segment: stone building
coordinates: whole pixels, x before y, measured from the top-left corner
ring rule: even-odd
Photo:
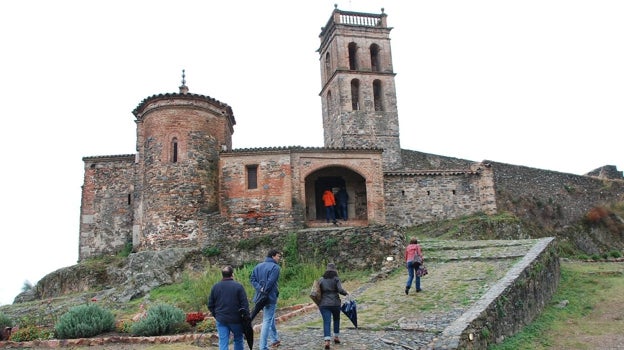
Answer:
[[[190,93],[183,77],[179,92],[154,95],[143,100],[133,111],[137,126],[136,155],[92,156],[83,158],[85,171],[81,205],[79,260],[118,251],[131,242],[135,250],[151,250],[174,246],[198,246],[210,240],[212,233],[225,225],[247,228],[256,234],[328,225],[320,198],[324,190],[345,188],[349,196],[347,226],[390,224],[404,226],[480,212],[491,214],[498,212],[497,191],[505,191],[508,177],[497,178],[491,161],[477,162],[401,149],[399,123],[389,28],[386,13],[374,14],[342,11],[336,8],[320,33],[321,97],[325,147],[288,147],[232,149],[232,139],[236,123],[231,106],[211,97]],[[555,175],[550,181],[561,187]],[[506,171],[515,167],[501,164]]]

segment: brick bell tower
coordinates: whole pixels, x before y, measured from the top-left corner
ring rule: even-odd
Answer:
[[[218,173],[219,151],[231,150],[235,121],[231,107],[210,97],[191,93],[186,85],[184,71],[179,93],[158,94],[144,99],[133,112],[137,126],[137,166],[134,196],[133,246],[139,250],[147,249],[156,250],[175,241],[176,246],[194,246],[203,239],[205,234],[204,225],[206,213],[218,212]]]
[[[322,87],[321,95],[325,147],[350,148],[383,148],[384,171],[401,168],[401,154],[396,93],[389,34],[392,28],[387,27],[387,16],[382,8],[381,14],[374,14],[342,11],[335,7],[331,17],[319,35],[321,42],[319,49]]]

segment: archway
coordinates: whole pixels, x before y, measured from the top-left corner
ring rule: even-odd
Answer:
[[[326,221],[326,215],[322,200],[323,191],[329,188],[336,194],[340,188],[344,188],[348,194],[347,209],[349,220],[368,220],[367,202],[366,179],[359,174],[347,168],[334,166],[321,169],[307,176],[305,182],[306,221]],[[336,218],[344,220],[339,214]]]

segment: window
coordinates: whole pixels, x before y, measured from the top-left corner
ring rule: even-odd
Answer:
[[[327,105],[327,114],[326,112],[327,117],[329,117],[331,116],[332,108],[332,95],[331,91],[332,90],[328,91],[327,96],[326,107]]]
[[[376,79],[373,83],[374,104],[375,111],[382,111],[384,110],[383,106],[382,97],[382,88],[381,81]]]
[[[171,151],[172,149],[172,155],[171,160],[174,164],[175,163],[178,161],[178,142],[177,138],[174,137],[172,140]]]
[[[350,70],[356,70],[358,69],[357,58],[357,47],[356,43],[352,42],[348,44],[349,62],[349,66]]]
[[[380,72],[381,70],[381,65],[379,52],[380,50],[379,46],[377,44],[373,44],[370,48],[371,69],[374,72]]]
[[[328,53],[326,53],[325,60],[325,68],[326,80],[329,79],[329,78],[331,74],[331,67],[330,54]]]
[[[248,165],[246,166],[247,174],[247,188],[250,189],[257,189],[258,186],[257,181],[257,172],[258,166],[256,165]]]
[[[359,106],[359,96],[360,84],[358,79],[353,79],[351,82],[351,92],[352,110],[356,111],[360,109]]]

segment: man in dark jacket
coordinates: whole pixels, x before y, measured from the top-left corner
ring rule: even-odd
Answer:
[[[278,263],[281,259],[281,252],[272,248],[268,253],[264,261],[256,265],[250,277],[250,281],[255,290],[253,301],[256,302],[263,296],[269,297],[267,303],[262,310],[263,312],[263,318],[259,344],[260,350],[268,350],[268,338],[272,340],[271,347],[276,347],[280,345],[279,335],[276,328],[275,317],[275,312],[279,293],[278,282],[280,274],[280,267]]]
[[[243,328],[242,321],[239,310],[242,308],[249,310],[249,304],[243,285],[233,279],[233,267],[228,265],[222,268],[222,280],[212,287],[208,301],[208,308],[212,315],[216,320],[216,324],[219,340],[219,350],[228,350],[230,334],[232,332],[234,339],[234,350],[244,350],[243,335]]]

